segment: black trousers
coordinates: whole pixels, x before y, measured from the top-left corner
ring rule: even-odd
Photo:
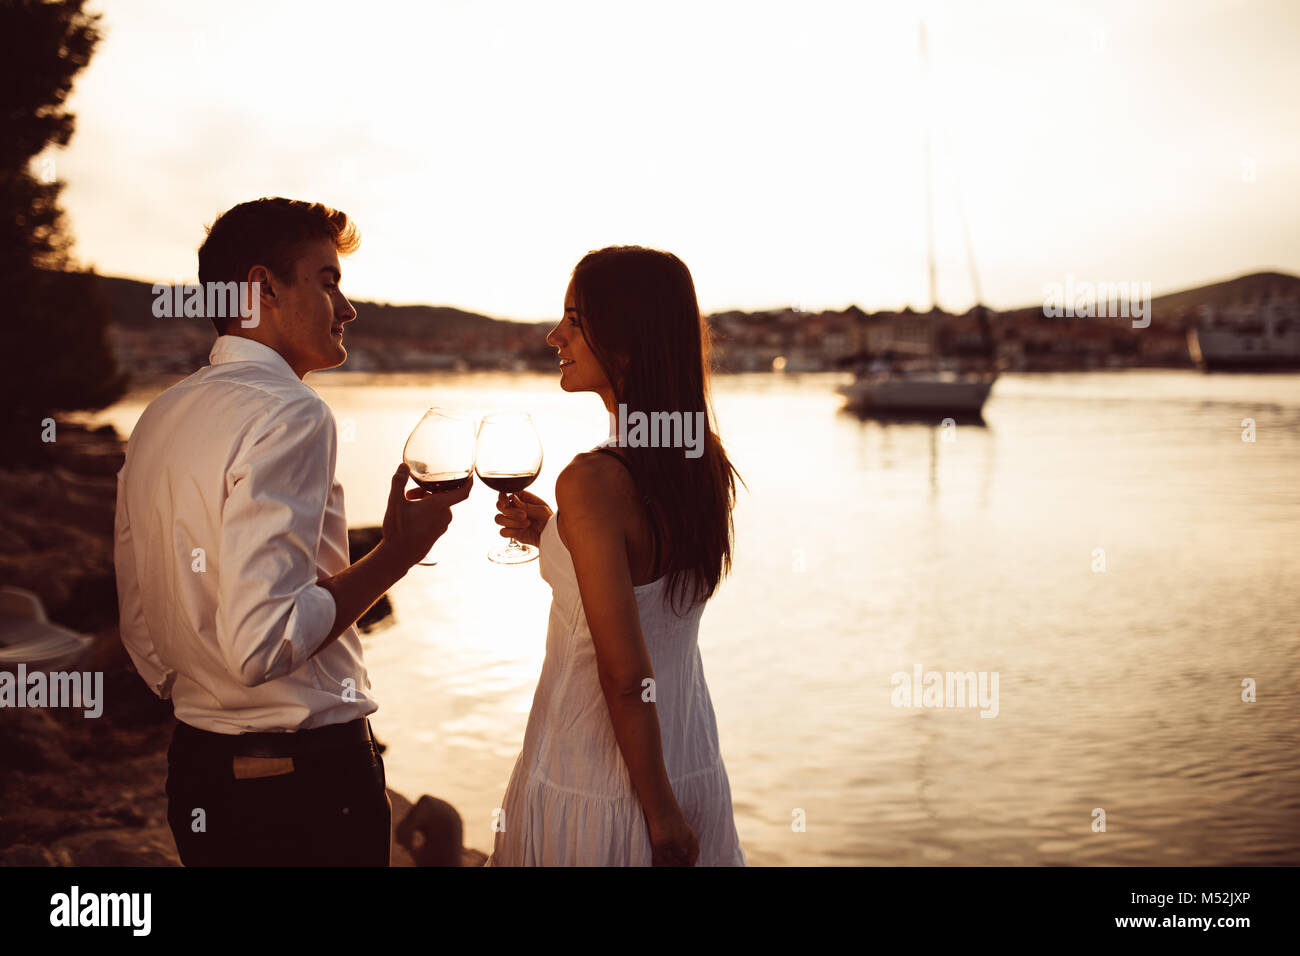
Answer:
[[[286,734],[222,735],[201,731],[178,722],[168,753],[168,820],[184,866],[389,866],[391,814],[383,762],[369,733],[366,718],[352,724]],[[268,765],[277,772],[261,777]],[[236,751],[258,755],[243,759]]]

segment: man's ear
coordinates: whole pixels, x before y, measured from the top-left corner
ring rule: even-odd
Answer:
[[[273,307],[277,304],[274,280],[270,271],[267,267],[260,265],[255,265],[249,269],[248,280],[250,287],[253,282],[258,283],[261,307]]]

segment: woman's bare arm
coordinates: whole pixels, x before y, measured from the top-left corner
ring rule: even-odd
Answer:
[[[680,836],[684,822],[665,769],[656,704],[643,698],[646,678],[653,679],[652,666],[641,630],[627,554],[624,513],[630,499],[619,491],[630,483],[620,465],[596,455],[581,455],[560,474],[556,486],[558,530],[574,563],[583,604],[595,647],[599,679],[610,713],[615,735],[650,828],[652,843],[674,831]]]

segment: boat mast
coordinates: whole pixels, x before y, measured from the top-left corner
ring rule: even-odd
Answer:
[[[931,119],[933,108],[932,86],[929,69],[926,25],[923,19],[919,24],[920,58],[924,102],[923,137],[928,274],[930,305],[930,349],[934,366],[938,366],[938,335],[937,273],[934,234],[933,162],[931,136]],[[977,313],[981,318],[981,328],[991,342],[991,333],[986,329],[982,301],[982,291],[960,184],[959,170],[955,200]]]
[[[920,24],[920,58],[925,106],[923,110],[923,134],[926,228],[928,273],[930,309],[932,316],[937,310],[937,285],[934,243],[932,152],[931,143],[928,61],[925,23],[923,19]],[[932,321],[932,355],[934,347],[933,319]]]

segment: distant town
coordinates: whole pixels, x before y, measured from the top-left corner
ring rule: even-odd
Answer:
[[[715,368],[721,372],[813,372],[860,369],[868,363],[886,361],[904,367],[921,361],[956,367],[987,362],[1004,371],[1052,371],[1142,367],[1189,368],[1205,362],[1195,343],[1219,342],[1248,358],[1273,350],[1276,364],[1300,363],[1300,352],[1288,360],[1293,344],[1300,342],[1300,276],[1261,273],[1155,298],[1141,323],[1128,315],[1046,315],[1043,305],[1004,311],[976,308],[964,313],[899,311],[866,312],[857,306],[812,312],[790,307],[755,312],[727,311],[706,316],[713,335]],[[550,322],[516,322],[445,307],[391,305],[354,301],[359,316],[347,331],[348,371],[553,370],[555,352],[543,342]],[[209,321],[199,318],[155,318],[151,283],[103,276],[112,315],[109,337],[121,365],[131,373],[185,374],[205,364],[214,334]]]

